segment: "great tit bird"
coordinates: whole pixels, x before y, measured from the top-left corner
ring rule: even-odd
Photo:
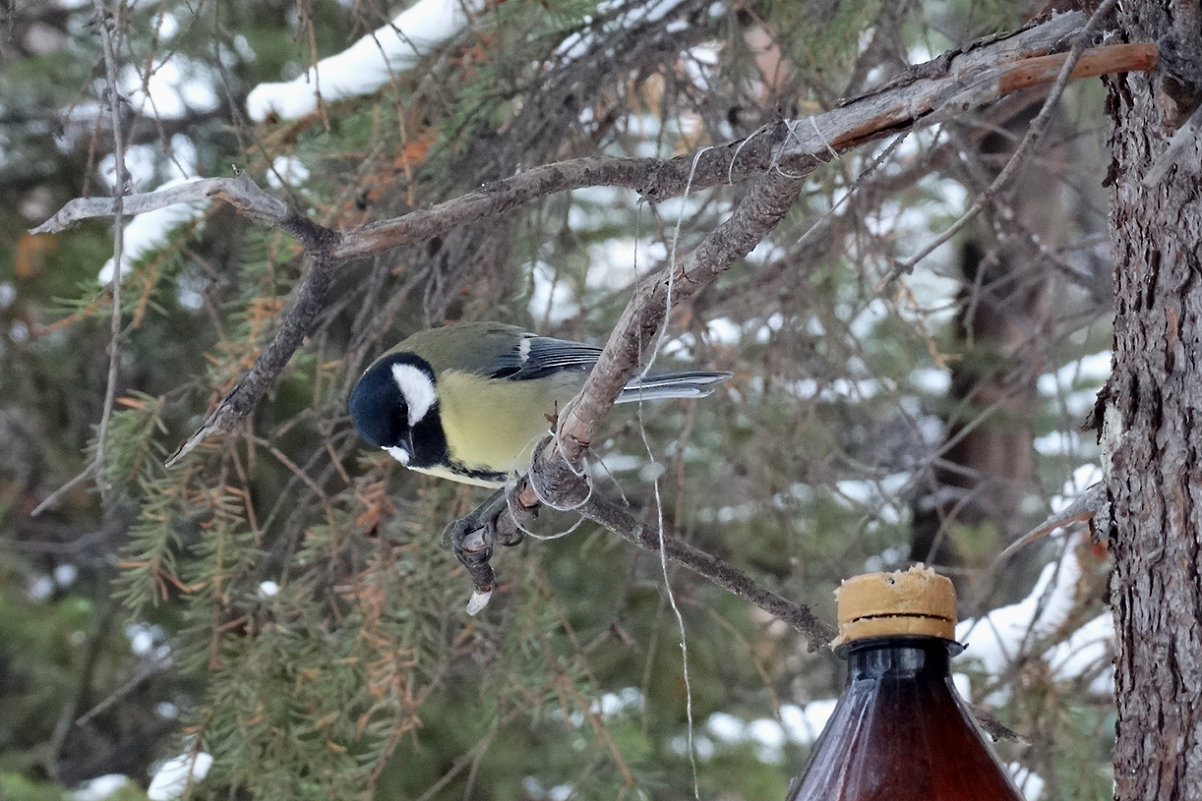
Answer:
[[[561,410],[579,392],[602,349],[573,341],[540,336],[511,325],[489,322],[453,324],[413,334],[371,364],[356,383],[348,403],[355,427],[366,442],[383,449],[412,470],[474,485],[500,487],[514,474],[528,470],[535,444],[549,431],[548,415]],[[667,371],[631,378],[616,401],[620,403],[654,399],[704,397],[732,374],[724,372]]]

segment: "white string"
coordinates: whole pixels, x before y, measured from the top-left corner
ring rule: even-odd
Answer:
[[[652,481],[656,513],[656,522],[661,572],[663,579],[665,595],[675,616],[680,637],[682,668],[682,679],[685,691],[686,709],[686,746],[690,763],[694,799],[700,801],[698,772],[695,745],[695,727],[693,715],[693,696],[690,678],[686,627],[671,586],[667,560],[662,497],[660,491],[658,470]],[[653,365],[666,335],[672,304],[677,249],[684,211],[683,207],[675,223],[669,256],[669,275],[666,295],[664,316],[655,345],[651,350],[647,364],[641,372],[641,377],[645,378]],[[648,438],[643,416],[644,402],[641,398],[637,405],[640,435],[651,466],[656,469],[659,465]],[[683,203],[688,198],[700,156],[709,148],[703,148],[695,154],[681,199]],[[638,240],[636,237],[634,263],[637,287],[637,264]]]
[[[734,185],[733,169],[738,157],[743,149],[757,136],[770,130],[768,125],[763,125],[747,137],[738,144],[728,166],[728,183]]]
[[[815,116],[809,116],[809,120],[815,132],[819,139],[826,147],[832,159],[839,159],[840,155],[833,147],[827,138],[822,134],[817,125]]]
[[[593,454],[592,457],[594,464],[600,467],[613,489],[618,495],[624,505],[629,506],[629,501],[620,483],[612,471],[600,456]]]
[[[522,527],[522,531],[529,536],[540,541],[548,541],[557,539],[572,533],[580,527],[587,519],[581,516],[576,522],[566,529],[549,534],[542,534],[530,531]]]
[[[686,744],[690,765],[693,784],[693,798],[700,801],[698,772],[695,747],[693,707],[693,696],[689,668],[687,634],[683,617],[670,584],[670,578],[666,553],[663,506],[659,483],[659,475],[657,470],[652,482],[655,505],[660,567],[666,596],[676,620],[680,637],[679,643],[681,651],[682,669],[682,679],[685,691],[686,711]],[[639,428],[644,445],[652,466],[658,467],[658,462],[653,454],[643,421],[642,412],[643,404],[639,402]]]
[[[530,471],[529,476],[529,484],[541,504],[558,511],[571,511],[582,507],[590,500],[594,489],[593,481],[586,471],[582,471],[574,474],[585,479],[588,488],[588,492],[583,499],[571,505],[566,506],[553,503],[538,485],[536,471]]]
[[[550,433],[556,449],[561,453],[563,453],[561,437],[561,426],[580,395],[576,394],[564,406],[562,410],[557,410],[555,415],[556,421],[555,427]],[[570,462],[565,459],[564,461],[569,471],[579,478],[587,478],[586,472],[583,464],[578,471]]]
[[[669,252],[668,279],[665,302],[664,318],[654,346],[651,350],[648,361],[640,373],[640,378],[646,378],[654,363],[662,346],[667,333],[672,304],[678,243],[683,219],[683,208],[677,217]],[[691,191],[691,187],[700,157],[712,147],[703,147],[697,151],[692,161],[689,173],[681,199],[682,205],[686,201]],[[637,279],[637,238],[635,245],[636,262],[635,266]]]

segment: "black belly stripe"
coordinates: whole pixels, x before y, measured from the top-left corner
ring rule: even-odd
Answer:
[[[479,480],[497,483],[504,483],[510,478],[510,474],[502,472],[493,471],[481,468],[472,468],[463,463],[456,460],[448,460],[448,469],[459,475]]]
[[[410,456],[409,466],[416,468],[429,468],[446,465],[450,462],[448,446],[441,422],[438,403],[436,402],[411,429],[413,452]]]

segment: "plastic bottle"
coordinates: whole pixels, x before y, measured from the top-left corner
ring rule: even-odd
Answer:
[[[816,746],[805,772],[791,787],[786,801],[1006,801],[1021,801],[1021,796],[990,750],[951,682],[949,659],[963,648],[954,640],[955,592],[951,581],[920,565],[905,572],[864,574],[845,581],[837,593],[840,634],[833,644],[838,655],[847,659],[849,672],[846,687]]]

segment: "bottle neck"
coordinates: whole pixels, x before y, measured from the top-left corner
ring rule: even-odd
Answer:
[[[933,637],[910,636],[876,637],[853,641],[844,645],[839,652],[848,661],[848,681],[877,678],[923,678],[936,680],[945,679],[950,676],[950,656],[961,651],[961,646],[954,642]]]

